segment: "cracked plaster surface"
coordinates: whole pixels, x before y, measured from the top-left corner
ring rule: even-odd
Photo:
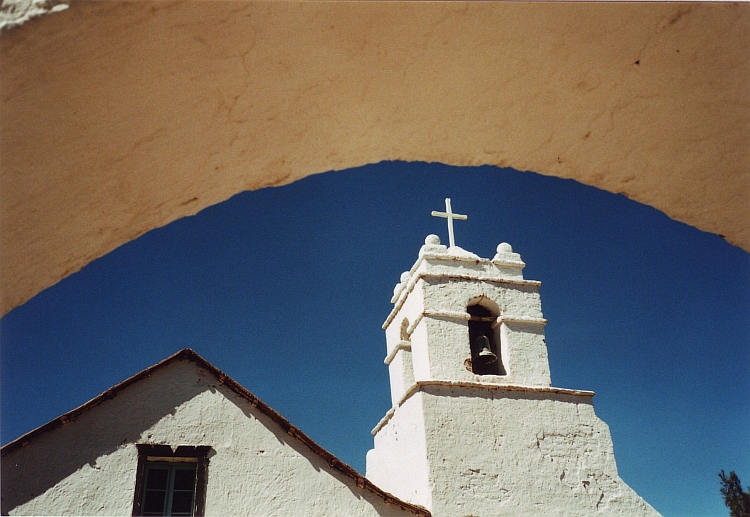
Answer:
[[[726,237],[732,243],[750,250],[750,10],[746,4],[581,3],[348,3],[146,1],[71,1],[69,8],[5,29],[0,37],[1,103],[0,238],[2,314],[98,257],[150,230],[222,201],[243,190],[285,184],[308,175],[387,160],[434,161],[455,165],[497,165],[573,179],[649,204],[679,220]],[[68,4],[30,0],[13,2],[36,14]],[[2,9],[16,9],[6,0]]]

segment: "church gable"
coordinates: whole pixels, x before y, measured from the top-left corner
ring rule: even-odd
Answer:
[[[90,402],[5,446],[2,451],[2,514],[48,514],[111,515],[139,514],[159,504],[176,512],[187,507],[194,513],[260,515],[277,514],[334,515],[428,515],[427,511],[391,497],[314,442],[259,399],[190,350],[184,350],[112,388]]]
[[[442,246],[437,235],[428,236],[412,269],[402,274],[392,299],[394,307],[384,324],[393,406],[373,430],[374,447],[367,455],[367,473],[385,492],[325,450],[247,390],[193,352],[186,349],[114,387],[93,400],[2,448],[2,512],[13,515],[46,514],[105,515],[341,515],[374,516],[433,515],[437,517],[545,515],[623,515],[649,517],[659,515],[618,476],[609,427],[594,414],[593,392],[552,387],[538,281],[523,279],[523,262],[510,245],[502,242],[491,260],[454,246],[451,205],[446,199],[446,209],[451,247]]]

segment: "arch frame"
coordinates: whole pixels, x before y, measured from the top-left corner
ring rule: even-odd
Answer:
[[[0,310],[3,314],[93,260],[148,231],[222,201],[241,191],[285,184],[312,174],[390,160],[440,162],[452,165],[493,165],[569,178],[654,206],[674,218],[723,237],[750,251],[750,87],[750,11],[748,4],[369,2],[319,2],[71,1],[63,11],[49,3],[50,13],[4,31],[0,40],[1,91],[0,238]]]

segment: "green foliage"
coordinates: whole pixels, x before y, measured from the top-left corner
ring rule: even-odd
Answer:
[[[739,478],[734,471],[731,471],[727,477],[722,469],[719,475],[721,482],[721,491],[726,505],[730,511],[730,517],[750,517],[750,486],[747,492],[744,491]]]

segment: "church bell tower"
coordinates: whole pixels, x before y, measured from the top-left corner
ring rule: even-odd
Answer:
[[[492,260],[484,259],[455,246],[447,248],[436,235],[429,235],[421,249],[418,260],[409,272],[403,274],[391,300],[395,306],[384,324],[388,353],[385,361],[390,371],[392,401],[395,406],[416,382],[481,383],[543,387],[550,387],[550,375],[544,333],[545,320],[542,316],[538,282],[524,279],[521,271],[526,266],[507,243],[500,244]]]
[[[411,270],[402,274],[391,301],[395,305],[384,323],[387,347],[385,361],[389,368],[392,406],[373,431],[375,446],[367,455],[367,478],[397,497],[428,508],[434,517],[516,515],[659,515],[618,477],[608,426],[594,415],[593,392],[551,387],[550,373],[539,292],[540,282],[523,278],[524,262],[508,243],[501,243],[492,259],[482,258],[454,245],[452,219],[467,219],[451,211],[450,200],[446,200],[446,211],[432,214],[448,219],[450,246],[442,245],[435,234],[427,237]]]

